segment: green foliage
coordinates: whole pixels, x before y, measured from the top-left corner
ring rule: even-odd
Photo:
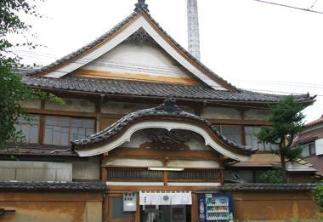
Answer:
[[[274,152],[280,155],[282,168],[286,173],[286,164],[285,160],[294,161],[301,156],[301,148],[292,148],[291,146],[296,134],[302,131],[304,124],[303,122],[304,116],[301,111],[302,111],[303,107],[295,101],[292,96],[287,96],[271,108],[271,113],[268,120],[273,124],[269,127],[262,127],[262,128],[257,136],[260,142],[269,143],[278,145],[279,149]],[[286,174],[283,179],[286,181]]]
[[[323,184],[321,183],[316,185],[312,192],[313,192],[313,196],[316,203],[321,210],[323,210]]]
[[[283,170],[277,169],[273,169],[275,170],[268,170],[264,172],[263,172],[259,175],[259,179],[261,183],[271,183],[276,184],[283,183],[284,181],[284,175],[282,171]]]
[[[29,96],[30,92],[21,82],[21,78],[16,74],[11,74],[10,68],[4,64],[0,61],[0,111],[1,109],[0,116],[0,148],[4,147],[8,140],[17,138],[19,136],[16,132],[14,125],[18,117],[23,114],[23,110],[18,102],[23,100]]]
[[[16,131],[14,125],[19,116],[26,116],[24,111],[20,104],[21,101],[35,99],[42,99],[51,100],[56,102],[60,100],[53,95],[26,87],[21,80],[21,76],[14,71],[13,67],[21,67],[19,56],[12,52],[13,47],[18,46],[23,46],[36,47],[33,43],[26,41],[20,44],[16,44],[11,42],[8,37],[9,34],[21,34],[31,27],[21,19],[21,15],[28,15],[40,17],[36,10],[35,0],[2,0],[0,3],[0,148],[3,148],[10,141],[15,141],[19,138],[21,138],[21,133]]]
[[[302,131],[304,123],[303,122],[304,116],[301,111],[302,111],[303,107],[295,101],[292,96],[287,96],[276,105],[272,106],[271,113],[268,120],[272,123],[272,127],[263,127],[258,135],[258,139],[262,142],[276,144],[282,147],[289,147],[291,144],[296,134]],[[287,143],[284,142],[287,141]]]
[[[0,2],[0,52],[7,51],[14,44],[6,38],[8,34],[19,34],[29,29],[31,26],[27,24],[21,19],[21,15],[29,15],[38,17],[42,17],[36,12],[35,0],[4,0]],[[28,42],[25,42],[20,45],[28,46],[28,45],[32,46],[32,43]],[[0,60],[6,57],[1,53]]]

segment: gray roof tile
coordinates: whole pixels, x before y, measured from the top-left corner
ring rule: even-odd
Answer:
[[[68,76],[63,78],[51,78],[32,76],[25,76],[23,79],[24,83],[32,87],[37,87],[49,90],[58,90],[73,91],[87,93],[92,93],[108,95],[128,96],[139,97],[154,97],[165,98],[171,96],[179,99],[208,101],[235,102],[275,103],[279,101],[285,96],[281,95],[267,94],[248,91],[244,90],[236,91],[215,90],[207,86],[201,85],[184,85],[168,84],[121,80],[100,79],[90,78],[84,78]],[[313,103],[314,98],[307,94],[303,95],[296,95],[294,96],[297,101],[301,103]]]
[[[98,182],[29,182],[7,181],[1,181],[0,184],[0,191],[13,191],[17,192],[21,191],[28,192],[40,191],[59,192],[64,191],[85,192],[102,192],[106,191],[107,187],[106,187],[105,183],[97,181]]]

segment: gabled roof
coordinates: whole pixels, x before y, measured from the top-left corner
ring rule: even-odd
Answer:
[[[131,137],[136,131],[144,129],[152,129],[157,128],[171,130],[175,129],[188,130],[196,133],[203,137],[206,145],[210,146],[218,152],[227,157],[235,160],[242,161],[249,159],[251,154],[257,151],[257,148],[253,148],[239,145],[231,141],[224,137],[214,128],[210,122],[198,116],[184,111],[177,106],[174,99],[167,99],[163,104],[157,107],[149,109],[146,109],[130,113],[122,118],[118,121],[102,131],[83,139],[73,141],[72,144],[76,152],[81,156],[92,156],[102,154],[110,151],[115,148],[122,145],[124,142],[129,141]]]
[[[220,77],[209,69],[177,43],[174,39],[169,36],[151,16],[146,10],[141,10],[133,13],[123,21],[116,26],[111,30],[86,46],[62,58],[51,64],[31,73],[31,75],[36,75],[34,74],[50,77],[59,78],[64,76],[79,68],[84,65],[84,62],[77,62],[80,58],[83,61],[90,62],[96,59],[106,53],[125,40],[132,34],[142,28],[169,54],[185,68],[193,74],[204,83],[212,88],[225,90],[238,91],[238,89]]]
[[[246,102],[267,104],[278,102],[285,96],[281,95],[267,94],[248,91],[239,89],[229,83],[213,72],[195,58],[166,33],[152,17],[147,10],[138,10],[132,14],[112,29],[91,43],[80,49],[47,66],[31,72],[24,76],[23,80],[26,85],[46,90],[57,91],[63,91],[67,93],[82,93],[97,94],[109,96],[130,96],[134,98],[141,97],[155,97],[164,99],[169,96],[172,96],[182,100],[214,102]],[[139,82],[131,80],[121,80],[90,78],[66,75],[86,64],[77,61],[81,59],[89,62],[111,49],[131,35],[142,28],[168,53],[172,53],[173,58],[177,60],[183,66],[205,84],[200,85],[160,84],[152,82]],[[306,94],[293,96],[298,102],[304,105],[308,105],[314,102],[315,97]],[[128,29],[128,33],[124,34],[126,29]],[[114,39],[118,36],[118,42]],[[89,57],[84,60],[87,55]],[[101,48],[100,52],[97,51]]]

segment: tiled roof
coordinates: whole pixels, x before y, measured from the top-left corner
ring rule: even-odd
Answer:
[[[179,85],[171,84],[151,83],[135,81],[121,80],[98,79],[92,78],[69,77],[57,78],[51,78],[31,76],[27,76],[23,78],[23,82],[29,86],[50,90],[60,90],[84,93],[105,94],[103,95],[120,96],[147,97],[164,98],[171,96],[178,99],[199,101],[242,102],[267,103],[275,103],[281,100],[284,97],[281,95],[277,95],[260,93],[243,90],[237,91],[233,91],[215,90],[207,86],[197,85]],[[312,103],[315,98],[310,96],[307,94],[302,95],[296,95],[294,96],[297,101],[301,103]]]
[[[222,187],[219,189],[222,191],[282,191],[286,192],[301,191],[311,191],[315,186],[315,184],[309,183],[302,183],[300,184],[296,183],[284,184],[256,184],[258,183],[252,184],[253,183],[247,184],[240,183],[238,184],[226,184]]]
[[[16,191],[14,192],[21,191],[29,192],[38,191],[45,191],[54,192],[64,191],[87,192],[102,192],[106,191],[106,187],[105,183],[101,182],[29,182],[7,181],[3,181],[1,182],[0,183],[0,191]]]
[[[174,99],[167,99],[163,104],[159,106],[154,108],[137,111],[129,114],[125,116],[112,125],[102,131],[92,135],[84,139],[72,141],[73,146],[77,148],[81,148],[85,146],[91,145],[103,142],[118,136],[118,134],[122,132],[129,126],[137,121],[144,119],[153,119],[157,117],[162,118],[175,119],[173,118],[189,121],[193,121],[197,123],[205,126],[209,129],[213,131],[216,136],[229,147],[236,152],[246,154],[253,154],[258,149],[239,145],[229,140],[223,136],[214,128],[210,122],[200,117],[190,113],[184,111],[176,105]]]

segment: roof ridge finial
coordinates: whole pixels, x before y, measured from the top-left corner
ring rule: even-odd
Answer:
[[[138,0],[138,3],[135,4],[135,10],[133,11],[138,12],[142,11],[149,12],[148,6],[149,5],[145,3],[145,0]]]
[[[174,97],[170,96],[168,97],[164,100],[163,104],[159,105],[161,106],[156,107],[157,110],[162,110],[168,113],[179,113],[183,111],[178,105],[177,106],[176,99]]]

